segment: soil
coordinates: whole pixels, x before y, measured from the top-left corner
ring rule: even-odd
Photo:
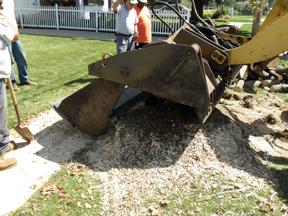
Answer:
[[[233,175],[248,175],[256,179],[263,179],[277,185],[277,181],[273,177],[268,166],[269,162],[288,165],[288,107],[286,102],[280,99],[274,94],[265,91],[261,97],[257,97],[243,93],[226,95],[215,108],[205,124],[200,124],[193,108],[169,101],[163,100],[154,105],[140,104],[121,117],[113,118],[110,123],[108,133],[96,138],[84,134],[76,128],[73,128],[58,116],[52,109],[44,112],[26,121],[26,124],[35,136],[35,140],[30,143],[25,143],[14,131],[10,130],[11,137],[20,147],[8,156],[17,158],[19,163],[17,167],[0,173],[0,179],[6,181],[3,183],[20,182],[12,188],[4,188],[5,197],[1,196],[0,203],[5,203],[5,207],[0,209],[0,215],[9,213],[22,205],[31,194],[56,171],[60,169],[59,163],[66,162],[78,151],[84,150],[88,145],[91,149],[84,154],[82,161],[92,169],[97,170],[106,183],[106,194],[103,211],[109,209],[125,215],[123,211],[117,210],[120,202],[117,197],[116,179],[121,178],[121,173],[131,173],[130,185],[138,182],[132,178],[136,171],[138,177],[142,176],[148,182],[152,174],[156,170],[175,170],[179,172],[192,166],[195,175],[210,167],[226,170],[233,170]],[[274,189],[281,195],[281,190]]]

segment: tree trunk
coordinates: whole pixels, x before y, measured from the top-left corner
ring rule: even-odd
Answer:
[[[282,76],[285,81],[288,82],[288,73],[283,73]]]
[[[242,92],[243,91],[244,81],[243,79],[240,79],[237,83],[235,87],[232,89],[237,92]]]
[[[277,84],[279,85],[274,85],[270,87],[270,91],[273,92],[288,92],[288,84]]]
[[[277,79],[272,80],[268,79],[270,80],[265,80],[261,81],[262,86],[267,87],[269,87],[273,85],[279,84],[281,81]]]
[[[260,2],[258,6],[254,9],[254,16],[252,30],[251,36],[253,37],[257,32],[260,27],[261,19],[262,15],[263,1],[264,0],[260,0]]]
[[[280,75],[284,73],[288,73],[288,67],[286,67],[278,66],[274,71]]]
[[[204,0],[194,0],[196,8],[198,14],[202,19],[203,15],[203,4]],[[193,23],[193,21],[198,21],[197,17],[194,15],[193,10],[193,5],[192,3],[191,9],[191,13],[190,22]]]
[[[244,65],[240,68],[239,73],[237,77],[241,78],[242,79],[246,79],[247,77],[248,65]]]
[[[258,63],[256,66],[253,64],[251,64],[250,67],[251,70],[253,74],[254,74],[263,79],[265,79],[269,77],[270,76],[268,72],[264,71]]]
[[[261,85],[261,81],[259,80],[250,80],[246,82],[245,83],[245,88],[250,88],[259,87]]]
[[[276,74],[275,70],[269,70],[269,72],[268,73],[273,76],[277,78],[277,79],[281,81],[282,79],[283,81],[283,77],[277,73]]]

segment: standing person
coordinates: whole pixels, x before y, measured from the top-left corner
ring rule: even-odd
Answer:
[[[18,74],[20,81],[20,85],[37,85],[37,83],[33,82],[30,81],[28,75],[27,69],[28,65],[25,54],[25,51],[20,39],[20,38],[16,41],[11,43],[9,50],[16,62],[18,70]],[[16,26],[17,32],[18,30],[17,23],[15,18],[14,7],[14,0],[3,0],[3,5],[4,9],[3,10],[10,20],[14,26]],[[11,80],[13,85],[14,91],[16,91],[20,90],[17,86],[17,81],[12,67],[11,76]],[[13,62],[13,57],[12,60]]]
[[[113,10],[116,15],[116,33],[115,33],[117,37],[116,42],[117,50],[117,54],[124,52],[133,50],[134,48],[134,41],[138,36],[137,26],[138,20],[136,12],[133,8],[137,2],[137,0],[124,0],[124,5],[120,5],[120,4],[122,0],[116,0],[116,1],[112,6]]]
[[[135,49],[138,49],[143,47],[144,45],[149,43],[150,41],[151,43],[151,21],[149,9],[144,5],[147,3],[147,0],[138,0],[138,4],[133,8],[136,10],[139,22],[137,23],[137,27],[139,34],[138,38],[135,41]]]
[[[0,62],[0,171],[4,170],[9,169],[17,165],[17,161],[15,158],[3,159],[4,154],[13,150],[16,148],[15,142],[9,141],[9,131],[7,127],[7,102],[5,82],[5,78],[9,78],[11,73],[11,57],[8,48],[8,43],[15,41],[19,39],[19,34],[17,30],[9,20],[3,11],[2,0],[0,0],[0,57],[1,55]]]

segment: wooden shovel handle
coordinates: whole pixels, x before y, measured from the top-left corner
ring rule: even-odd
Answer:
[[[21,122],[20,116],[17,104],[17,102],[13,87],[11,80],[11,78],[7,78],[7,81],[8,85],[11,95],[13,101],[13,105],[14,105],[17,116],[18,122],[18,126],[20,126]]]

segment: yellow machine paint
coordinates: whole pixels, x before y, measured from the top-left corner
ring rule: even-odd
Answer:
[[[266,27],[270,25],[278,19],[284,16],[288,13],[288,0],[279,0],[274,4],[273,8],[268,15],[263,23],[260,27],[258,31],[258,32],[262,30]],[[281,29],[280,29],[277,31],[281,31]]]
[[[246,43],[242,46],[234,49],[228,50],[229,56],[229,60],[228,65],[244,64],[248,64],[260,62],[274,57],[283,52],[287,50],[288,46],[288,39],[287,41],[288,30],[287,26],[288,20],[288,14],[284,15],[264,28],[255,35],[250,41]]]

